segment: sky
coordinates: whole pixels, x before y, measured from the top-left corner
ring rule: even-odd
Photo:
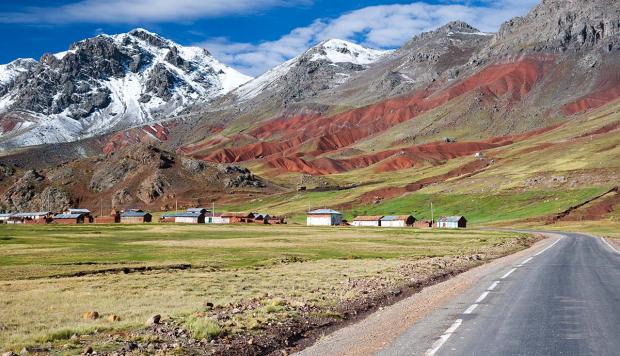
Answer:
[[[398,47],[417,34],[434,29],[454,20],[462,20],[485,32],[496,32],[503,22],[513,17],[526,14],[539,0],[437,0],[411,1],[362,0],[352,1],[330,0],[22,0],[1,0],[0,5],[0,36],[1,40],[0,63],[7,63],[17,58],[40,58],[42,54],[64,51],[75,41],[105,33],[110,34],[123,33],[137,27],[144,28],[183,45],[191,45],[205,47],[219,60],[246,74],[255,76],[301,53],[321,41],[333,38],[345,39],[375,49],[392,49]]]

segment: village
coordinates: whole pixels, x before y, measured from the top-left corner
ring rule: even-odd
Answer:
[[[0,224],[59,224],[66,225],[89,224],[144,224],[153,222],[153,214],[141,209],[112,210],[109,215],[94,216],[90,209],[78,208],[71,208],[58,214],[50,211],[5,213],[0,213]],[[350,221],[343,219],[343,213],[332,209],[323,208],[306,212],[306,226],[343,226],[366,227],[409,228],[446,228],[451,229],[466,228],[468,222],[464,216],[441,216],[436,220],[419,220],[411,215],[390,215],[356,216]],[[213,210],[201,207],[191,207],[184,211],[166,212],[160,215],[157,223],[168,224],[251,224],[274,225],[287,224],[287,218],[266,213],[250,212],[217,213]]]

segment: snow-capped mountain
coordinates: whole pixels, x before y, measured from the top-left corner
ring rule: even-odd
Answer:
[[[287,100],[297,101],[315,95],[318,91],[337,87],[345,81],[354,73],[364,70],[371,64],[382,58],[392,51],[384,51],[367,48],[347,41],[336,39],[324,41],[309,49],[304,53],[281,64],[242,86],[233,92],[238,98],[245,101],[261,95],[267,95],[271,97],[280,94]]]
[[[18,59],[14,61],[4,65],[0,65],[0,95],[3,95],[5,93],[5,89],[13,83],[18,76],[29,71],[37,64],[36,60],[32,59]]]
[[[19,60],[0,67],[0,147],[11,147],[71,141],[146,123],[176,115],[191,105],[223,95],[252,79],[219,62],[206,50],[196,47],[184,47],[143,29],[136,29],[127,33],[110,36],[102,35],[74,43],[68,51],[43,56],[40,61],[30,60]]]

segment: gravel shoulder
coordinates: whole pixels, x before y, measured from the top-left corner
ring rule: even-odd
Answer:
[[[547,239],[538,242],[529,248],[495,260],[467,271],[440,283],[429,286],[421,291],[390,306],[381,309],[362,320],[319,338],[315,344],[301,351],[296,355],[370,355],[374,354],[390,344],[409,327],[445,304],[478,283],[482,277],[500,270],[521,258],[544,248],[553,242]],[[545,233],[544,237],[554,237],[558,235],[551,233]]]

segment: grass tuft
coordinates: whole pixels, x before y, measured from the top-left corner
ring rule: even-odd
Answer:
[[[185,321],[184,325],[191,334],[194,339],[199,340],[205,339],[211,340],[216,338],[221,335],[223,331],[217,322],[211,319],[204,317],[191,316]]]

